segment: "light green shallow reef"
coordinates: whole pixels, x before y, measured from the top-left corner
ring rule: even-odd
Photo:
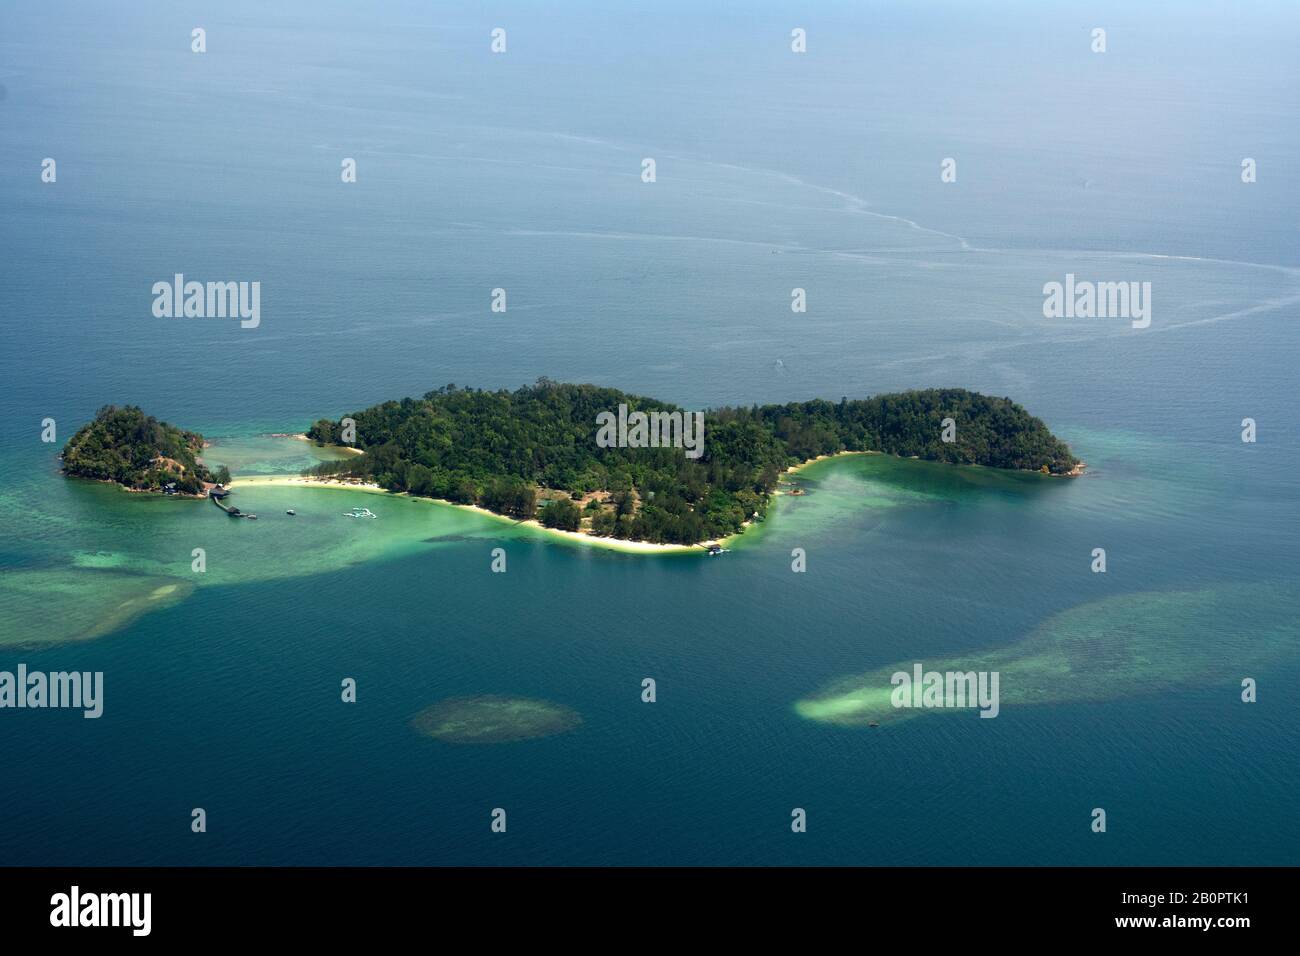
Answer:
[[[228,518],[208,501],[129,493],[111,484],[64,479],[54,474],[40,477],[39,495],[27,495],[7,508],[14,537],[32,549],[24,556],[31,566],[6,569],[0,576],[0,646],[35,647],[97,638],[123,627],[141,614],[175,604],[198,588],[321,574],[369,561],[393,558],[471,538],[502,540],[526,531],[449,506],[343,488],[252,487],[238,491],[232,500],[244,511],[259,514],[257,522]],[[204,454],[210,464],[236,463],[243,474],[294,473],[329,453],[299,441],[258,436],[219,444]],[[376,520],[343,517],[352,507],[368,507],[380,515]],[[205,571],[194,571],[195,549],[202,549]]]
[[[417,732],[447,743],[470,744],[504,743],[546,737],[568,732],[582,723],[582,717],[572,709],[550,701],[529,698],[483,695],[475,697],[459,698],[442,701],[417,714],[410,723]]]
[[[1300,600],[1290,584],[1235,584],[1192,591],[1139,592],[1085,603],[1048,618],[1024,639],[1006,647],[960,657],[920,661],[926,671],[997,671],[1001,711],[1031,705],[1104,700],[1168,692],[1185,686],[1219,684],[1236,685],[1253,670],[1293,656],[1300,631]],[[894,708],[890,676],[899,671],[911,672],[916,661],[908,660],[842,680],[795,704],[796,713],[809,720],[848,726],[863,726],[930,714],[972,714],[970,710],[935,708]],[[1205,619],[1241,621],[1232,632],[1209,636],[1201,633]]]

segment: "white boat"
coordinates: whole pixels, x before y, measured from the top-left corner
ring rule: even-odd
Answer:
[[[349,512],[344,514],[345,517],[362,518],[377,518],[376,514],[372,512],[367,508],[354,508]]]

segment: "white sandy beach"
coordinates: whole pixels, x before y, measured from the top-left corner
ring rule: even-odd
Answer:
[[[513,525],[521,525],[544,534],[556,536],[560,540],[627,553],[650,554],[685,553],[706,553],[701,545],[666,544],[601,537],[579,532],[573,532],[543,527],[537,520],[521,521],[489,511],[475,505],[460,504],[443,500],[390,492],[373,483],[350,482],[318,477],[292,476],[249,476],[233,478],[229,486],[233,489],[262,486],[292,486],[334,488],[402,497],[437,505],[462,509]]]
[[[272,433],[267,437],[292,440],[296,441],[309,442],[314,441],[305,433]],[[331,445],[327,447],[337,449],[348,454],[359,455],[364,454],[364,450],[350,445]]]

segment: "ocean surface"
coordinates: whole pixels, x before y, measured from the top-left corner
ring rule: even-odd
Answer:
[[[1295,5],[1147,4],[737,4],[612,11],[593,3],[448,11],[421,3],[181,6],[11,3],[0,14],[0,669],[103,671],[105,712],[0,709],[0,864],[1295,864],[1299,858],[1300,446],[1295,409],[1300,341],[1300,137]],[[208,503],[136,495],[59,476],[57,450],[104,403],[131,403],[213,441],[206,458],[241,475],[295,474],[325,453],[274,434],[446,384],[513,388],[541,377],[604,384],[698,408],[953,385],[1011,397],[1045,420],[1089,465],[1070,482],[864,455],[818,462],[727,555],[628,555],[567,542],[448,506],[335,488],[245,487],[235,501],[259,521],[229,521]],[[1003,673],[1001,714],[932,710],[876,727],[834,719],[836,704],[885,669],[995,660]],[[411,719],[439,702],[501,697],[538,699],[581,719],[561,732],[506,742],[454,743],[418,732]],[[151,287],[178,272],[197,280],[261,282],[261,323],[153,317]],[[1065,278],[1152,283],[1152,321],[1044,318],[1042,287]],[[807,29],[808,53],[790,53],[792,28]],[[507,53],[489,52],[492,28],[507,29]],[[957,159],[957,182],[940,182],[940,160]],[[207,53],[190,52],[193,27],[207,29]],[[340,182],[342,159],[357,160],[357,183]],[[791,312],[791,289],[806,289],[808,312]],[[1107,52],[1089,51],[1096,26],[1107,28]],[[492,289],[507,289],[507,312],[490,311]],[[507,810],[507,833],[490,831],[493,808]],[[1258,681],[1258,703],[1241,702],[1245,677]],[[1107,810],[1107,833],[1091,832],[1093,808]],[[791,832],[792,809],[807,811],[807,833]]]

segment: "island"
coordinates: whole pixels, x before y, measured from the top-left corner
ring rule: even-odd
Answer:
[[[62,470],[66,476],[116,483],[132,491],[161,493],[192,497],[206,497],[213,485],[229,484],[230,476],[225,466],[210,471],[203,463],[200,454],[205,445],[202,435],[176,427],[145,414],[138,406],[108,406],[100,409],[94,420],[80,428],[67,443],[62,452]]]
[[[762,519],[784,472],[811,460],[848,452],[875,452],[940,462],[1036,472],[1049,477],[1077,476],[1084,466],[1043,422],[1012,401],[960,389],[925,389],[836,402],[823,400],[687,412],[672,404],[595,385],[558,383],[544,378],[521,389],[489,391],[448,385],[418,397],[385,402],[333,420],[319,419],[306,434],[317,445],[347,445],[365,454],[322,463],[302,473],[311,478],[370,484],[386,490],[473,507],[558,530],[633,541],[688,545],[719,541]],[[629,447],[627,423],[638,415],[687,423],[687,446]],[[698,448],[691,449],[689,424],[697,418],[703,429]],[[619,441],[609,442],[617,415]]]

